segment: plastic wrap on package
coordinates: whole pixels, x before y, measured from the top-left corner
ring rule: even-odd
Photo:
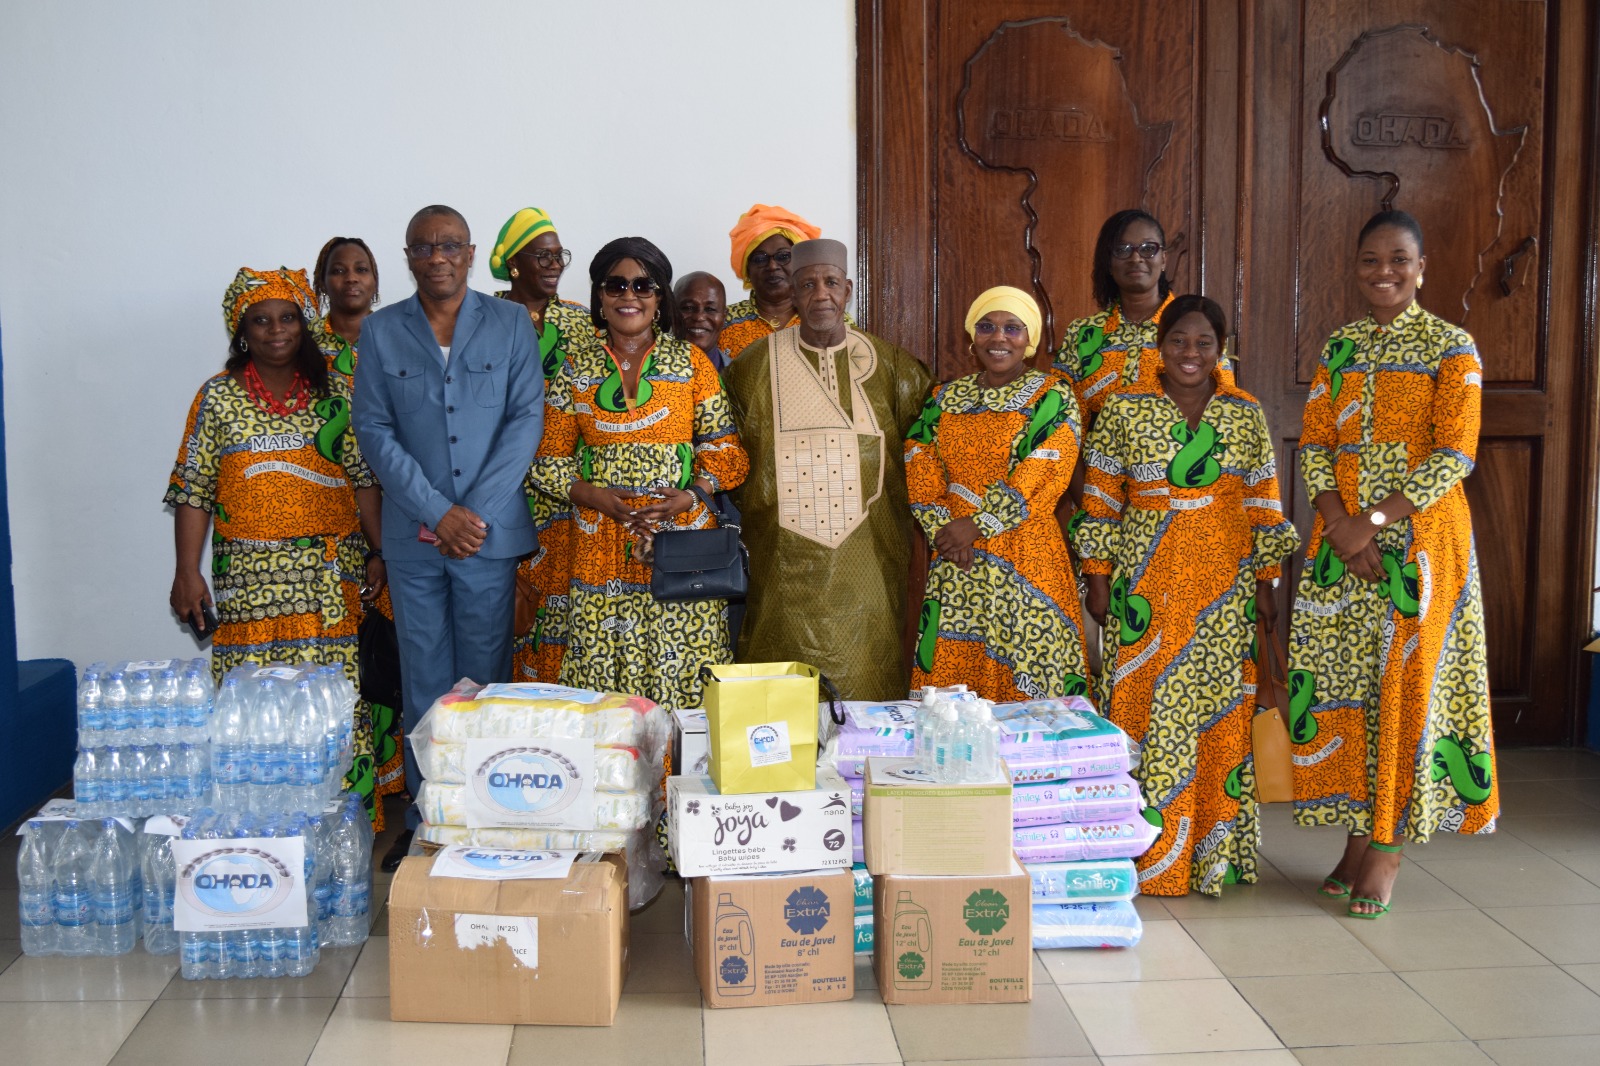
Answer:
[[[613,791],[639,791],[649,788],[653,783],[649,764],[645,762],[639,749],[626,746],[596,744],[595,749],[595,788]],[[442,741],[430,736],[413,745],[422,777],[430,781],[458,784],[466,783],[466,742]]]
[[[838,726],[830,726],[828,738],[824,744],[820,762],[835,767],[842,776],[858,778],[864,777],[866,758],[871,757],[911,757],[914,753],[914,720],[918,702],[908,700],[895,702],[844,701],[845,722]]]
[[[605,830],[573,831],[502,828],[471,829],[462,825],[443,825],[424,822],[415,830],[418,841],[439,845],[468,844],[485,847],[548,850],[574,850],[593,853],[622,852],[626,855],[629,876],[628,893],[630,910],[637,910],[650,902],[659,892],[663,884],[666,865],[665,856],[650,829],[630,831]]]
[[[1123,948],[1135,946],[1142,938],[1142,922],[1132,902],[1073,904],[1035,904],[1032,909],[1033,947],[1037,949],[1082,948]]]
[[[670,734],[670,721],[666,711],[645,697],[529,682],[475,686],[464,680],[435,702],[411,735],[439,741],[456,742],[480,738],[558,738],[587,739],[599,744],[636,747],[651,763],[659,763]]]
[[[1013,837],[1017,856],[1025,864],[1115,858],[1138,858],[1149,848],[1159,834],[1160,830],[1140,815],[1129,819],[1091,823],[1015,827]]]
[[[854,914],[854,954],[858,956],[870,956],[873,951],[875,935],[873,914],[869,913],[864,914],[860,913]]]
[[[1048,782],[1015,784],[1013,794],[1014,825],[1020,826],[1124,820],[1138,816],[1143,807],[1140,790],[1131,777],[1124,773],[1101,778],[1090,778]]]
[[[594,828],[601,830],[632,830],[641,828],[650,822],[653,806],[653,791],[641,790],[622,792],[597,789],[594,793]],[[440,825],[467,825],[467,814],[469,785],[430,780],[424,780],[416,801],[424,822]]]
[[[854,909],[857,914],[871,914],[873,907],[873,894],[874,890],[872,877],[864,865],[859,863],[852,866],[852,870],[854,894]]]
[[[1037,903],[1079,903],[1128,901],[1138,894],[1138,879],[1136,869],[1131,859],[1106,859],[1069,862],[1029,864],[1025,867],[1032,883],[1032,902]]]

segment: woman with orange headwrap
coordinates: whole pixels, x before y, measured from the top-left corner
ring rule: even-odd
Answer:
[[[732,358],[751,343],[798,322],[789,280],[790,250],[795,243],[820,237],[821,230],[796,214],[777,206],[756,204],[740,218],[729,234],[731,242],[730,265],[752,296],[728,306],[718,346]]]
[[[1001,702],[1084,694],[1087,689],[1082,615],[1076,582],[1054,518],[1055,507],[1071,480],[1081,443],[1079,409],[1071,385],[1028,364],[1041,334],[1042,316],[1031,294],[1001,285],[983,292],[970,307],[965,324],[979,372],[937,387],[904,443],[907,486],[912,512],[935,554],[929,569],[913,668],[912,687],[966,683],[983,698]]]
[[[340,374],[331,374],[311,329],[317,302],[303,270],[257,271],[243,267],[225,293],[223,308],[231,339],[225,370],[203,383],[192,405],[164,501],[175,509],[177,567],[169,602],[180,618],[202,627],[205,607],[214,602],[218,618],[211,661],[216,679],[245,660],[315,661],[342,665],[354,681],[360,601],[368,543],[381,544],[379,491],[351,432],[349,388]],[[214,598],[199,570],[206,534],[211,528]],[[370,746],[370,725],[358,704],[357,744],[364,725]]]

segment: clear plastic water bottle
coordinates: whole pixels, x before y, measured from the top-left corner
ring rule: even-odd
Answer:
[[[178,933],[180,958],[180,974],[186,980],[203,980],[215,977],[216,935],[211,933],[192,931]],[[181,833],[182,840],[204,839],[201,831],[214,817],[214,812],[203,807],[184,827]]]
[[[207,738],[212,699],[212,687],[209,680],[209,673],[191,667],[184,672],[179,686],[177,699],[179,739],[194,744],[204,743]]]
[[[53,898],[53,872],[45,822],[31,819],[27,824],[18,859],[19,911],[21,946],[23,952],[32,957],[59,953]]]
[[[172,745],[181,741],[182,715],[180,708],[180,684],[177,671],[169,667],[161,671],[154,687],[154,702],[156,710],[156,742],[165,745]]]
[[[315,933],[314,942],[318,947],[329,942],[333,914],[332,825],[319,814],[309,818],[309,827],[306,832],[306,844],[308,851],[314,853],[314,876],[308,880],[308,915]]]
[[[95,939],[98,955],[120,955],[132,950],[136,938],[132,876],[127,855],[117,838],[117,824],[114,819],[106,818],[101,821],[88,867],[93,905]]]
[[[172,838],[164,835],[146,836],[142,859],[144,929],[143,936],[145,950],[152,955],[168,955],[178,950],[178,939],[174,927],[176,868],[171,846]]]
[[[256,970],[252,976],[271,978],[284,976],[287,971],[290,948],[286,929],[282,927],[272,927],[253,932],[256,943]],[[276,838],[281,835],[276,822],[269,822],[258,831],[260,837],[268,839]]]
[[[115,838],[126,859],[130,873],[133,920],[136,940],[143,936],[144,926],[142,853],[139,845],[142,825],[136,822],[134,831],[128,833],[118,824]]]
[[[107,731],[114,735],[110,742],[114,744],[128,744],[134,729],[134,719],[129,700],[129,692],[124,673],[120,670],[112,670],[102,681],[102,701]]]
[[[77,690],[77,701],[79,744],[84,747],[91,747],[104,742],[104,735],[107,729],[106,713],[101,690],[101,672],[106,666],[102,663],[95,663],[86,668]]]
[[[249,808],[253,813],[262,814],[284,810],[287,772],[287,760],[285,723],[287,704],[282,687],[269,677],[260,682],[255,698],[248,727],[248,740],[250,763],[250,783]]]
[[[94,817],[100,813],[100,773],[97,756],[93,748],[80,747],[75,760],[73,770],[74,799],[77,813],[87,817]]]
[[[975,783],[987,783],[1000,780],[1002,776],[1000,757],[1000,726],[993,714],[993,704],[986,700],[976,700],[970,705],[972,709],[969,726],[972,748],[968,780]]]
[[[226,812],[247,810],[251,775],[248,729],[248,714],[244,691],[236,677],[227,677],[219,690],[213,714],[211,744],[213,785],[217,810]]]
[[[100,814],[125,813],[130,810],[133,800],[133,784],[129,762],[129,750],[118,745],[103,750],[100,793],[101,803]]]
[[[333,856],[332,887],[333,912],[328,943],[332,946],[350,946],[364,942],[367,931],[366,924],[370,907],[370,887],[367,870],[363,865],[362,857],[363,847],[356,821],[347,809],[340,815],[331,840]]]
[[[156,726],[156,709],[154,699],[154,683],[148,670],[137,670],[127,679],[129,711],[132,724],[132,732],[128,742],[136,745],[154,743]]]
[[[290,702],[286,734],[287,754],[288,810],[310,812],[321,810],[327,798],[325,787],[328,775],[327,750],[323,719],[314,697],[312,680],[303,678],[295,683],[295,690]]]
[[[185,810],[204,801],[210,788],[210,770],[209,761],[203,746],[187,743],[179,744],[174,760],[174,779],[177,783],[176,794],[172,796],[175,807]]]
[[[124,752],[122,756],[130,783],[131,798],[129,804],[106,813],[131,814],[135,816],[145,816],[153,811],[158,801],[165,798],[155,794],[155,780],[152,765],[152,756],[156,749],[149,745],[137,745]]]
[[[64,825],[64,832],[53,856],[52,871],[52,899],[59,951],[63,954],[73,956],[88,956],[96,953],[94,914],[89,871],[89,854],[77,821],[69,820]]]
[[[350,772],[353,759],[353,741],[355,690],[342,667],[330,664],[320,667],[316,672],[328,696],[327,719],[330,730],[337,739],[337,756],[329,763],[333,780],[341,780]]]

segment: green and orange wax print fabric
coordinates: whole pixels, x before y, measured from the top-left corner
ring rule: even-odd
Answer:
[[[535,598],[533,626],[513,636],[513,679],[556,683],[568,642],[567,619],[572,563],[571,505],[534,489],[530,475],[527,490],[529,508],[539,547],[519,565],[517,580],[519,589],[531,589]],[[589,309],[575,302],[552,298],[546,309],[543,322],[537,330],[541,363],[547,388],[574,349],[599,346]],[[495,295],[506,298],[504,290]]]
[[[1383,843],[1424,842],[1437,831],[1492,832],[1499,807],[1492,739],[1483,607],[1464,480],[1473,468],[1480,422],[1482,367],[1471,336],[1413,304],[1385,328],[1368,318],[1335,331],[1325,348],[1306,403],[1300,463],[1309,498],[1336,491],[1348,512],[1358,513],[1400,490],[1417,512],[1377,532],[1384,579],[1372,584],[1351,573],[1324,541],[1318,515],[1296,597],[1289,652],[1289,728],[1295,760],[1295,818],[1301,825],[1339,825]]]
[[[749,477],[735,495],[750,556],[751,583],[738,657],[740,661],[801,661],[818,667],[848,700],[904,699],[910,679],[901,644],[912,528],[905,479],[903,443],[928,397],[932,377],[921,361],[882,339],[850,327],[842,344],[822,350],[803,345],[797,326],[756,341],[728,366],[723,377],[742,440],[751,458]]]
[[[534,489],[564,502],[575,480],[628,493],[633,508],[648,506],[650,489],[687,487],[698,477],[716,492],[739,485],[749,468],[717,372],[702,352],[689,343],[659,333],[641,369],[636,397],[627,397],[617,365],[601,344],[573,349],[547,387],[545,432],[531,470]],[[564,685],[643,695],[671,709],[701,706],[700,667],[732,661],[726,600],[662,602],[650,592],[651,568],[637,540],[612,518],[582,506],[572,508],[568,644],[558,680]],[[716,520],[701,503],[673,520],[678,528],[712,528]]]
[[[164,500],[169,506],[197,506],[212,516],[212,590],[219,621],[211,649],[214,679],[246,661],[340,664],[353,682],[356,678],[361,585],[365,582],[366,541],[360,532],[353,490],[377,484],[361,456],[349,424],[350,389],[344,377],[330,374],[330,393],[283,417],[260,409],[231,375],[223,372],[204,382],[192,405]],[[363,700],[355,709],[356,764],[350,782],[372,809],[374,769],[372,711]]]
[[[1079,594],[1053,509],[1071,482],[1080,447],[1079,412],[1073,389],[1054,374],[1028,369],[1014,383],[986,389],[975,374],[937,387],[905,442],[906,479],[912,514],[932,546],[935,535],[954,519],[973,518],[980,530],[970,571],[934,554],[921,607],[911,686],[965,684],[984,699],[1003,702],[1087,694],[1086,656]]]
[[[1085,516],[1074,539],[1086,574],[1106,575],[1111,585],[1106,627],[1115,646],[1110,704],[1102,709],[1142,750],[1136,775],[1159,837],[1138,863],[1142,893],[1151,895],[1218,894],[1225,883],[1256,880],[1259,829],[1250,756],[1255,702],[1254,626],[1256,581],[1279,577],[1281,560],[1298,546],[1298,535],[1283,514],[1270,435],[1260,405],[1219,370],[1212,372],[1217,389],[1193,430],[1155,376],[1116,392],[1102,410],[1086,446]]]

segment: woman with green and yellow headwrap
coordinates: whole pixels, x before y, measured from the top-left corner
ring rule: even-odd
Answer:
[[[913,668],[912,687],[965,683],[985,699],[1004,702],[1086,693],[1085,649],[1079,593],[1053,512],[1071,480],[1080,447],[1079,407],[1069,384],[1028,364],[1043,329],[1040,311],[1031,294],[1003,285],[983,292],[970,307],[965,324],[978,372],[937,387],[905,441],[906,477],[913,516],[927,536],[932,552]]]
[[[543,210],[529,206],[516,212],[502,227],[489,257],[492,276],[510,283],[510,288],[495,295],[522,304],[528,311],[539,340],[541,361],[547,385],[561,368],[570,352],[597,342],[588,307],[558,297],[559,282],[572,254],[562,246],[552,219]],[[568,641],[567,628],[568,594],[571,573],[570,508],[567,503],[533,491],[529,486],[529,504],[540,548],[519,567],[513,674],[516,679],[556,682]]]

